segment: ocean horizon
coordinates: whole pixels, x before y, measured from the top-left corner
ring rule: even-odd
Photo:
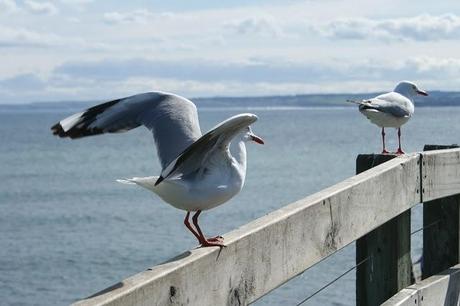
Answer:
[[[358,100],[373,97],[383,92],[370,92],[368,93],[329,93],[307,94],[278,95],[258,96],[222,96],[200,97],[186,97],[197,105],[198,108],[207,107],[307,107],[325,107],[349,105],[346,101],[348,99],[354,99]],[[0,102],[0,111],[17,109],[30,110],[44,110],[78,108],[78,109],[92,106],[93,105],[111,100],[109,95],[105,99],[83,100],[61,100],[39,101],[28,101],[12,103],[7,101]],[[434,106],[455,106],[460,105],[460,91],[443,91],[435,90],[430,92],[429,97],[415,97],[414,103],[417,107]],[[111,97],[114,99],[121,97]]]

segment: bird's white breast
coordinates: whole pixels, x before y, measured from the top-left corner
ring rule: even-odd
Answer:
[[[410,118],[409,116],[399,117],[395,117],[395,116],[372,109],[365,109],[359,111],[365,116],[373,123],[380,127],[389,127],[398,128],[400,127],[407,122]]]
[[[227,160],[227,165],[221,164],[205,170],[203,174],[191,180],[185,180],[181,178],[166,180],[160,183],[153,191],[165,201],[176,208],[188,211],[207,210],[222,204],[229,200],[241,190],[245,179],[239,173],[233,162]]]

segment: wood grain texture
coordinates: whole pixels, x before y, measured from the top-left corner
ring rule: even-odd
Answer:
[[[457,194],[460,192],[460,149],[445,149],[441,150],[427,151],[422,153],[422,174],[423,178],[422,183],[422,193],[424,202]]]

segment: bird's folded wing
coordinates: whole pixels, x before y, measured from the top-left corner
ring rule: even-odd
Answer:
[[[182,175],[186,175],[198,170],[204,165],[211,154],[217,149],[226,149],[233,138],[241,131],[257,120],[257,116],[252,114],[239,114],[228,119],[216,126],[191,145],[167,166],[163,171],[157,183],[158,184],[164,179]]]
[[[396,117],[403,117],[410,116],[410,112],[405,105],[394,101],[389,101],[384,99],[378,98],[374,98],[369,100],[363,101],[360,106],[360,109],[374,109],[381,112],[389,114]]]
[[[117,133],[126,131],[143,125],[152,131],[157,148],[158,155],[163,168],[164,168],[201,135],[196,107],[191,101],[176,95],[159,92],[150,92],[108,102],[95,106],[66,118],[51,127],[54,134],[63,137],[78,138],[105,133]]]

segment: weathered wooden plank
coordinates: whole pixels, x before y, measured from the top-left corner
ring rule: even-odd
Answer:
[[[425,202],[423,205],[423,223],[424,227],[423,242],[423,251],[422,278],[426,278],[457,264],[460,262],[460,195],[454,195],[439,199]],[[426,145],[423,151],[428,151],[444,149],[458,148],[458,145],[446,146],[440,146]],[[428,164],[423,165],[423,157],[422,160],[422,176],[429,176],[424,171]]]
[[[419,300],[418,291],[413,289],[405,288],[400,291],[395,295],[386,301],[385,303],[381,304],[381,306],[414,306],[420,305]]]
[[[369,305],[379,305],[384,302],[400,290],[408,286],[412,283],[411,279],[412,273],[412,265],[410,253],[411,247],[410,230],[411,215],[409,209],[389,221],[360,238],[356,242],[356,262],[359,263],[367,258],[370,258],[366,263],[358,266],[356,272],[356,305],[360,306]],[[368,155],[358,155],[356,166],[356,172],[360,173],[398,156],[386,154],[382,155],[368,154]],[[390,204],[382,202],[379,204],[383,206],[387,206]]]
[[[383,306],[406,306],[421,305],[425,306],[442,305],[460,305],[460,264],[446,270],[439,274],[430,277],[416,284],[414,284],[401,291],[381,305]]]
[[[390,161],[280,209],[239,228],[224,236],[227,247],[221,250],[217,248],[205,248],[192,250],[183,254],[177,258],[129,278],[97,295],[77,303],[78,305],[247,305],[302,272],[316,263],[419,202],[418,190],[420,186],[418,161],[419,154],[398,157]]]
[[[453,195],[458,194],[460,189],[460,149],[447,149],[443,150],[427,151],[422,153],[422,166],[423,180],[422,193],[424,202],[446,197]]]

